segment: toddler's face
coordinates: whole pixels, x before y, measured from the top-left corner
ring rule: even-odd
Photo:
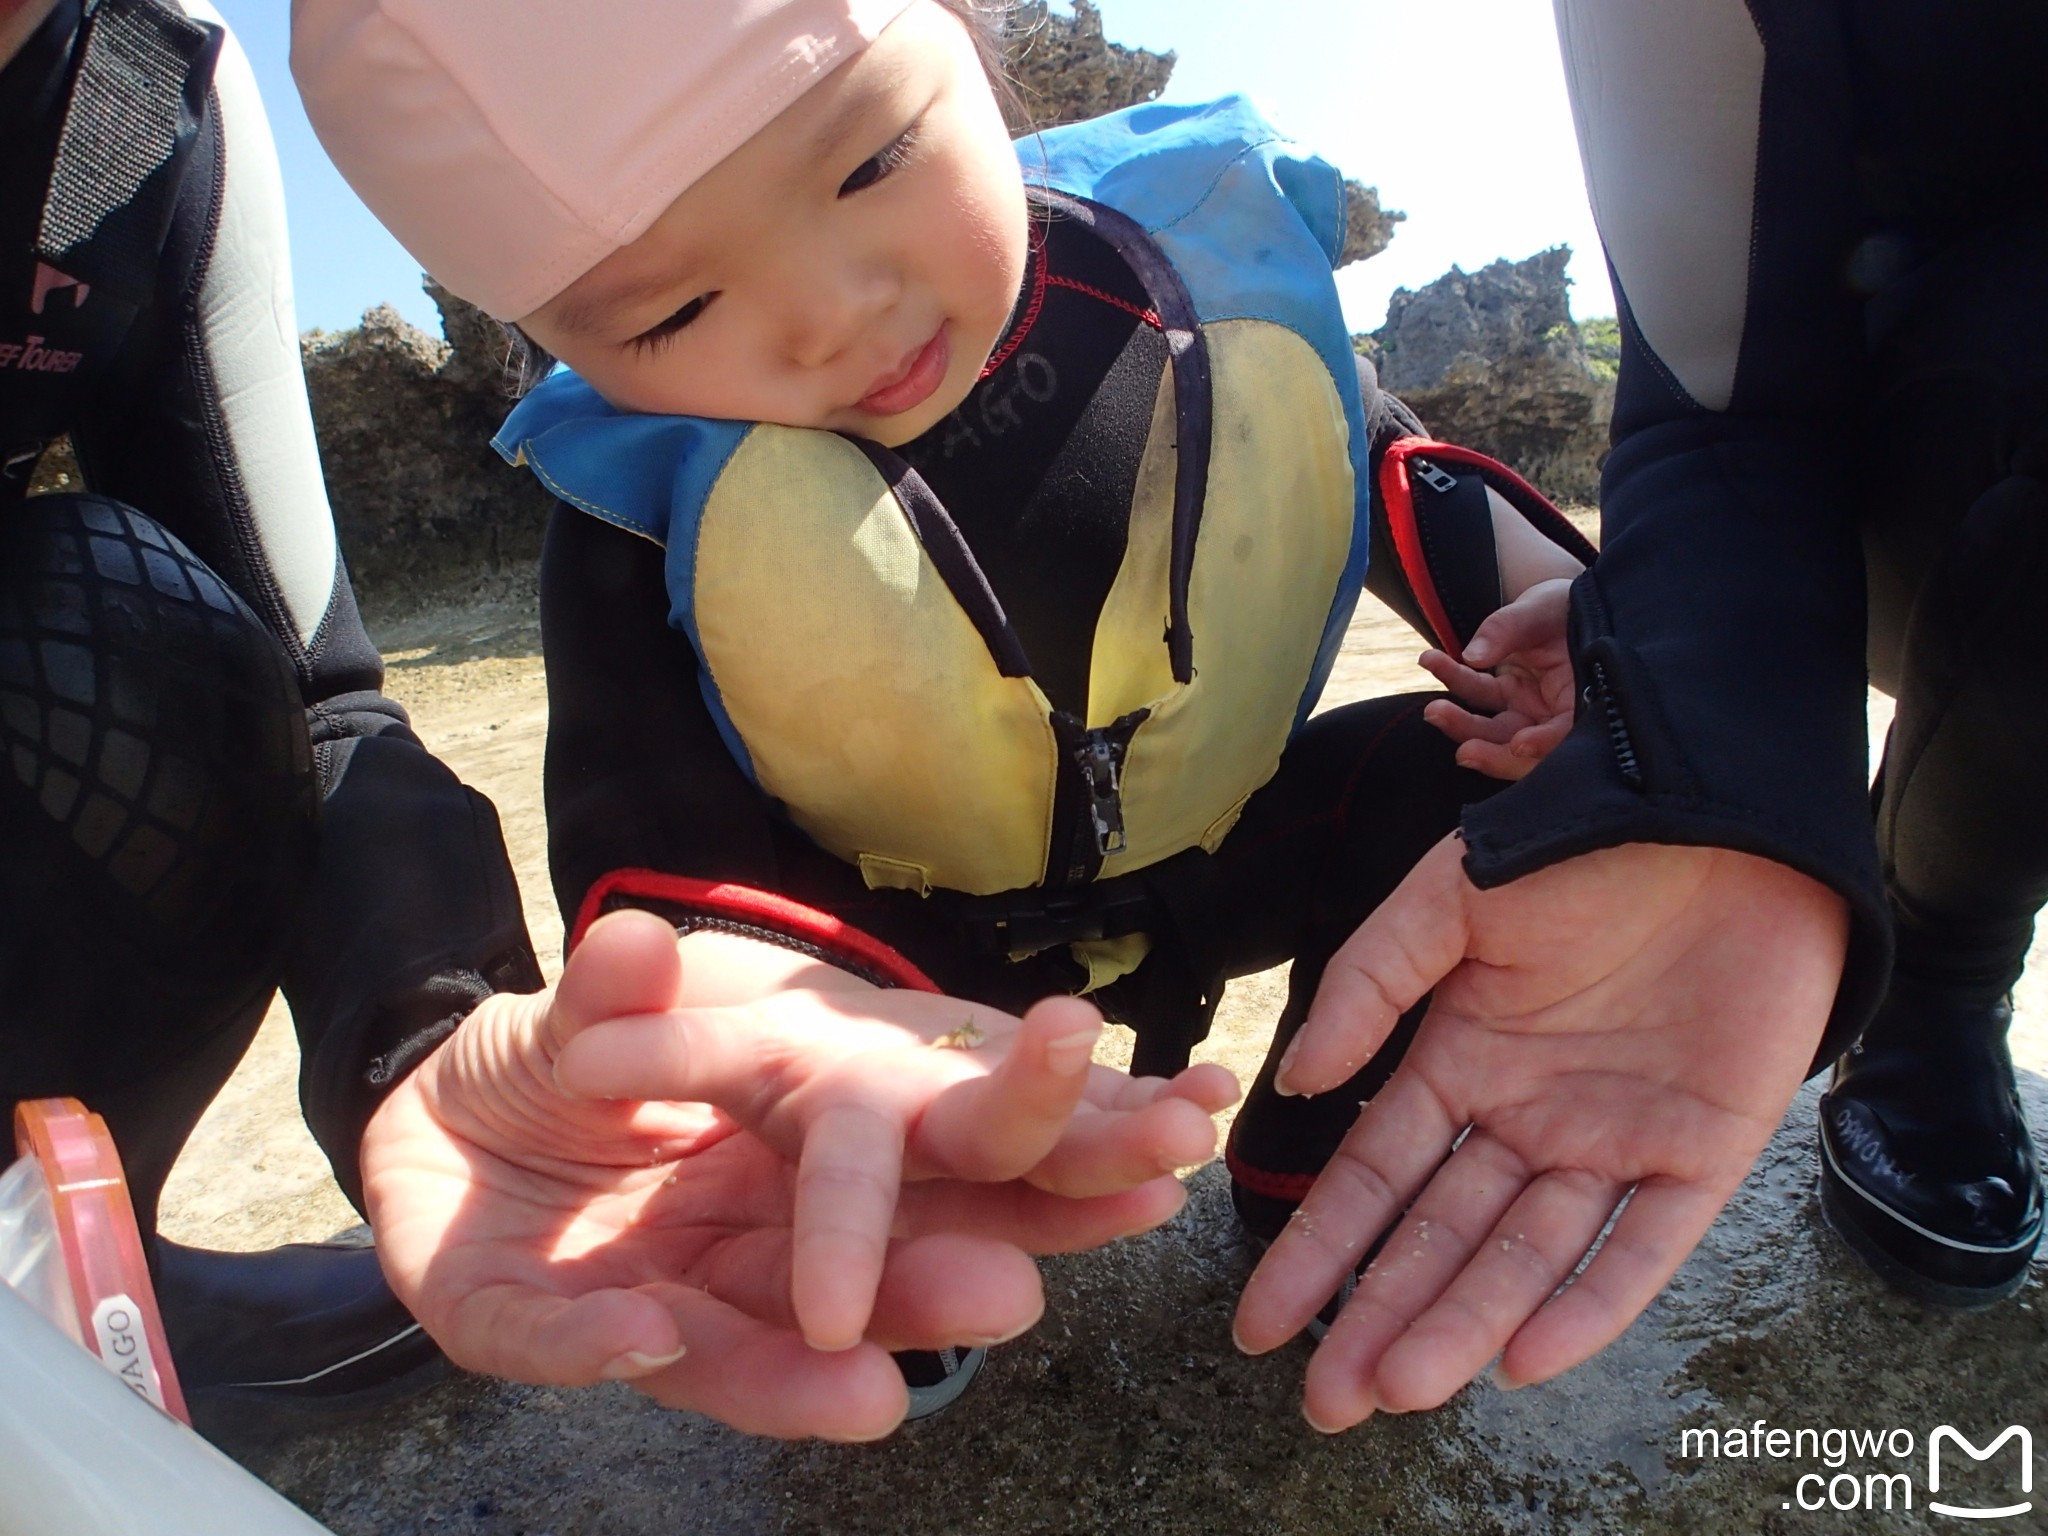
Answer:
[[[614,405],[631,410],[752,420],[848,432],[895,445],[941,421],[964,399],[1002,333],[1022,278],[1028,224],[1021,177],[1001,116],[965,26],[932,0],[919,0],[860,55],[827,77],[680,196],[646,232],[519,323],[534,340],[569,364]]]

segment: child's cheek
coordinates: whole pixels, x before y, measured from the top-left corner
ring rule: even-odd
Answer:
[[[962,220],[958,229],[959,246],[954,256],[959,271],[972,274],[972,306],[992,347],[1015,302],[1023,276],[1029,221],[1020,185],[991,189],[984,184],[971,218]]]

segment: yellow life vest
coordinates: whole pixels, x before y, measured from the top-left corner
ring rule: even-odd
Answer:
[[[559,374],[520,404],[496,444],[566,501],[666,545],[672,614],[701,657],[705,695],[736,758],[798,827],[880,887],[979,895],[1117,876],[1223,840],[1319,693],[1362,580],[1366,540],[1365,432],[1355,370],[1330,274],[1343,229],[1341,184],[1330,167],[1291,148],[1237,98],[1203,108],[1150,106],[1025,141],[1052,202],[1112,242],[1151,292],[1170,346],[1130,509],[1126,548],[1094,630],[1085,719],[1054,711],[959,533],[910,467],[881,447],[810,429],[616,413],[573,375]],[[1091,857],[1077,861],[1053,836],[1064,776],[1071,805],[1077,781]],[[1143,943],[1106,942],[1084,956],[1106,979],[1137,964]]]

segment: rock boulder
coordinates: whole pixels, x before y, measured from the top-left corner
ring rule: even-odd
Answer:
[[[505,341],[495,322],[430,282],[426,286],[441,310],[445,339],[434,338],[407,323],[388,305],[368,311],[360,326],[337,334],[310,333],[302,342],[303,360],[331,502],[352,576],[367,599],[380,598],[399,588],[435,585],[457,576],[533,562],[552,502],[530,473],[508,467],[488,445],[512,403],[504,367]]]
[[[1006,36],[1004,66],[1016,90],[1005,106],[1012,133],[1017,135],[1076,122],[1157,98],[1169,81],[1177,55],[1125,47],[1106,39],[1099,9],[1088,0],[1074,0],[1072,17],[1051,13],[1045,0],[1026,0],[1012,11]]]
[[[1378,367],[1381,383],[1412,406],[1434,434],[1496,456],[1560,501],[1595,502],[1613,402],[1612,371],[1595,365],[1570,314],[1565,269],[1572,252],[1562,246],[1519,261],[1499,260],[1470,275],[1456,267],[1419,291],[1397,290],[1390,300],[1386,324],[1361,342]]]
[[[1014,10],[1006,38],[1004,65],[1016,89],[1005,107],[1013,134],[1048,129],[1156,99],[1167,86],[1177,55],[1128,47],[1106,40],[1100,10],[1088,0],[1074,0],[1072,17],[1051,12],[1044,0],[1029,0]],[[1382,209],[1376,188],[1347,180],[1347,233],[1339,266],[1366,259],[1385,250],[1405,213]]]

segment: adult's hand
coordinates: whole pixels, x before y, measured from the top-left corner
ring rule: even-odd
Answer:
[[[1322,1092],[1346,1080],[1385,1038],[1401,1012],[1434,989],[1431,1008],[1398,1070],[1371,1104],[1247,1285],[1235,1322],[1241,1348],[1262,1353],[1291,1338],[1336,1291],[1376,1235],[1399,1224],[1309,1363],[1304,1408],[1313,1426],[1339,1431],[1378,1411],[1437,1407],[1499,1356],[1504,1385],[1540,1382],[1596,1354],[1649,1304],[1724,1206],[1782,1118],[1819,1042],[1843,966],[1849,920],[1841,897],[1791,869],[1729,850],[1631,845],[1579,857],[1488,892],[1466,880],[1455,836],[1441,842],[1335,957],[1280,1075],[1282,1091]],[[1583,1273],[1571,1277],[1625,1198],[1625,1207]]]
[[[1023,1021],[974,1007],[981,1050],[935,1048],[927,1040],[965,1023],[968,1005],[924,994],[878,991],[812,961],[722,967],[693,993],[671,928],[646,914],[620,913],[591,927],[555,989],[489,999],[379,1107],[362,1145],[366,1202],[392,1288],[459,1366],[523,1380],[570,1385],[625,1378],[666,1405],[696,1409],[749,1432],[862,1440],[888,1433],[906,1410],[905,1387],[886,1350],[997,1342],[1035,1323],[1043,1302],[1032,1254],[1091,1246],[1168,1220],[1185,1198],[1167,1169],[1209,1155],[1214,1133],[1207,1114],[1235,1094],[1224,1073],[1138,1083],[1087,1065],[1100,1016],[1073,998],[1040,1003]],[[799,1321],[796,1273],[810,1273],[809,1310],[843,1332],[814,1349]],[[828,974],[803,997],[786,988],[792,963]],[[914,1179],[891,1204],[898,1168]]]

